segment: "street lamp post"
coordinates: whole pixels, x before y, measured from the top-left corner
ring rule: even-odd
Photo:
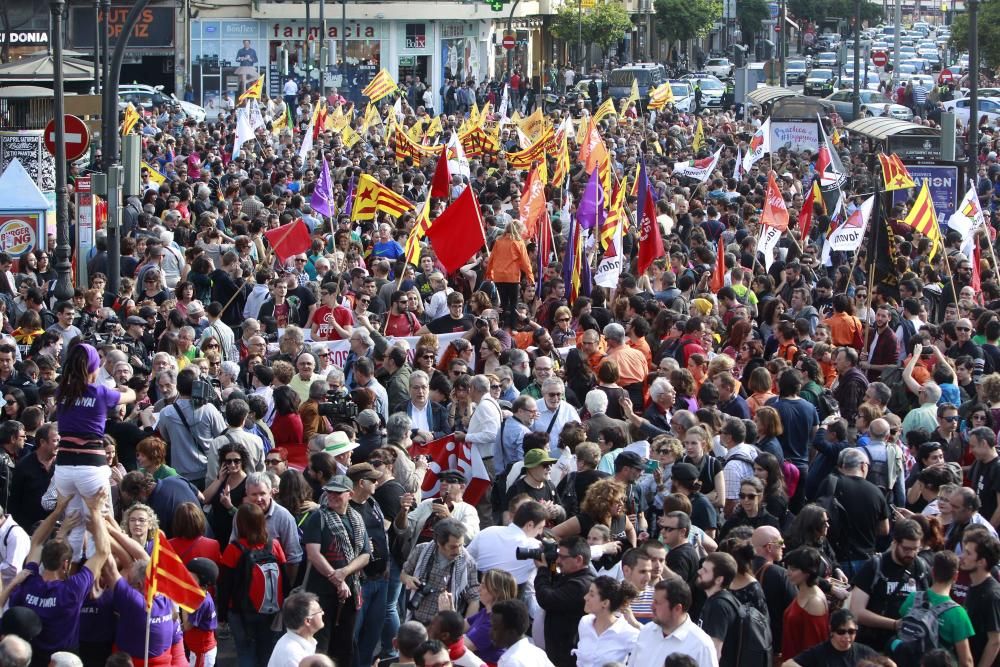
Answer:
[[[578,66],[582,66],[584,58],[584,50],[582,38],[582,4],[583,0],[578,0]]]
[[[978,87],[979,65],[978,24],[978,0],[968,0],[967,4],[969,15],[969,67],[970,71],[969,84],[969,116],[968,139],[969,178],[976,182],[978,171]]]
[[[52,21],[52,33],[50,37],[53,49],[54,66],[53,79],[54,90],[55,152],[56,230],[57,234],[56,263],[57,279],[55,287],[55,296],[62,301],[71,299],[73,295],[70,254],[67,191],[67,166],[65,142],[65,109],[63,63],[63,17],[66,5],[65,0],[50,0],[49,4]]]
[[[854,119],[858,119],[860,115],[860,46],[861,4],[861,0],[855,0],[854,7],[855,28],[854,31],[854,44],[853,55],[854,59],[852,109]]]

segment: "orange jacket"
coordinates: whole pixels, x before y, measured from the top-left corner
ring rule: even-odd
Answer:
[[[524,243],[520,240],[507,235],[502,235],[495,242],[486,267],[486,278],[497,283],[520,283],[522,271],[530,281],[534,281],[532,268],[528,258],[528,253]]]

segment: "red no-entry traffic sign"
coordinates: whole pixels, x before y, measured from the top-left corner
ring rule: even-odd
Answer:
[[[946,68],[941,71],[939,75],[939,83],[943,84],[952,83],[954,80],[954,75],[951,70]]]
[[[884,51],[875,51],[871,53],[871,58],[874,65],[878,67],[885,67],[888,63],[888,54]]]
[[[70,161],[75,160],[83,156],[89,147],[90,139],[89,129],[83,120],[73,115],[66,114],[64,118],[65,128],[64,138],[66,151],[66,159]],[[44,143],[47,150],[54,156],[56,151],[55,138],[55,119],[51,119],[44,130]]]
[[[502,42],[503,48],[509,50],[514,49],[516,45],[515,37],[512,35],[504,35]]]

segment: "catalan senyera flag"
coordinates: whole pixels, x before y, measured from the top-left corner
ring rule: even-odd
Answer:
[[[406,262],[415,266],[419,265],[421,253],[421,240],[425,237],[427,229],[429,228],[431,223],[429,218],[431,205],[431,195],[429,190],[425,203],[413,227],[407,237],[405,244],[404,254]]]
[[[924,235],[932,241],[932,248],[929,257],[932,261],[941,242],[941,233],[932,198],[931,198],[926,180],[922,184],[921,188],[913,206],[908,213],[903,223]]]
[[[892,191],[896,190],[913,188],[917,185],[897,154],[886,155],[879,152],[878,157],[881,167],[884,184],[884,191]]]
[[[362,94],[367,97],[374,103],[393,93],[397,90],[398,86],[387,70],[383,68],[378,73],[366,87],[362,90]]]
[[[624,182],[616,182],[613,189],[612,198],[609,213],[599,230],[599,239],[602,250],[607,250],[609,244],[615,236],[616,230],[619,223],[623,223],[626,218],[624,203],[626,188]]]
[[[139,114],[132,103],[129,102],[124,111],[124,117],[121,129],[122,136],[125,136],[129,134],[138,122],[140,118]]]
[[[359,178],[352,214],[352,221],[375,219],[377,211],[382,211],[397,218],[415,207],[406,199],[380,183],[368,174],[364,174]]]
[[[599,123],[604,118],[610,115],[614,115],[617,116],[617,112],[614,106],[614,100],[609,96],[599,107],[593,116],[593,123]]]
[[[668,81],[650,92],[650,98],[646,108],[653,110],[660,110],[668,104],[674,104],[674,97],[672,91],[672,87]]]
[[[568,148],[568,138],[567,133],[563,132],[559,144],[557,151],[555,165],[552,176],[552,183],[553,187],[562,188],[571,166]]]
[[[529,169],[534,163],[545,159],[547,145],[553,133],[552,128],[548,127],[539,139],[523,150],[506,154],[506,158],[509,167],[516,169]]]
[[[166,177],[156,169],[143,160],[141,163],[141,168],[147,169],[152,182],[159,186],[166,181]]]
[[[397,162],[401,162],[407,157],[412,157],[417,163],[427,157],[439,155],[444,148],[443,145],[428,147],[423,146],[411,140],[400,125],[396,123],[395,130],[395,145],[394,150]]]
[[[151,610],[153,599],[157,593],[168,598],[188,613],[194,613],[205,599],[206,593],[198,584],[179,556],[173,549],[162,531],[158,531],[151,556],[146,568],[146,610]]]
[[[244,103],[244,101],[252,99],[260,100],[262,93],[262,89],[264,81],[264,76],[262,75],[242,93],[238,99],[237,105]]]
[[[703,123],[701,119],[699,119],[692,141],[692,150],[696,155],[701,149],[705,143]]]

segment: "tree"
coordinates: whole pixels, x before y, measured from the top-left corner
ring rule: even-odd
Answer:
[[[655,5],[657,35],[671,42],[687,40],[706,35],[722,16],[723,6],[721,0],[656,0]]]
[[[762,21],[770,18],[770,10],[767,0],[739,0],[737,7],[738,19],[742,35],[742,40],[748,47],[753,48],[755,34],[762,29]]]
[[[981,3],[979,5],[977,22],[978,26],[979,55],[982,63],[991,69],[995,69],[1000,66],[1000,6],[995,3]],[[969,23],[967,14],[963,13],[956,15],[952,25],[951,45],[959,51],[967,51],[969,44]]]
[[[632,23],[623,5],[616,2],[597,2],[594,7],[581,11],[577,4],[562,4],[550,28],[553,35],[564,42],[575,44],[581,37],[584,45],[597,45],[604,51],[623,38],[627,31],[632,30]]]

